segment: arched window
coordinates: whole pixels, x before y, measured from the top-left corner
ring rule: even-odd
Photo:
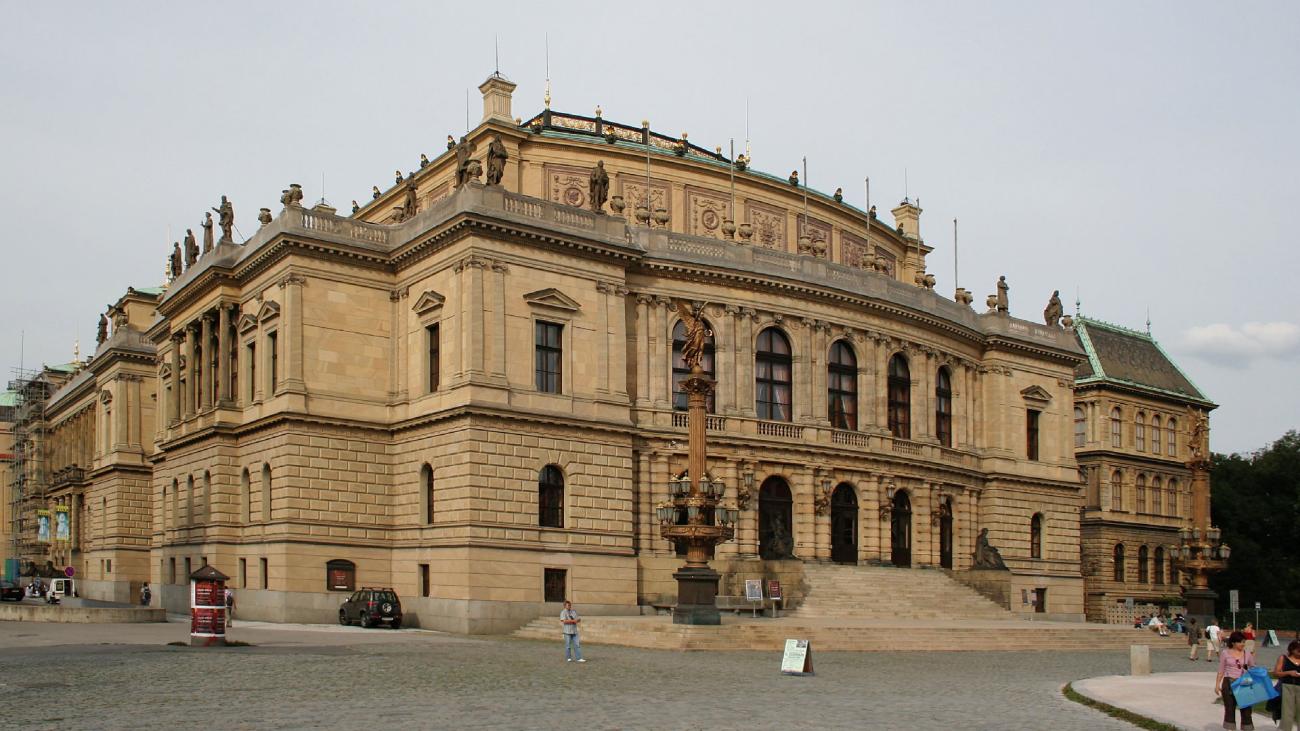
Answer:
[[[848,430],[857,430],[857,368],[855,355],[847,342],[838,339],[831,347],[827,364],[828,418],[834,428]]]
[[[538,487],[539,525],[543,527],[564,528],[563,516],[564,494],[564,475],[556,465],[547,465],[540,471]]]
[[[251,519],[251,484],[250,475],[248,469],[244,468],[241,473],[241,523],[248,524]]]
[[[434,523],[434,485],[432,469],[430,465],[426,463],[421,466],[419,483],[421,512],[423,522],[430,525]]]
[[[1112,473],[1110,482],[1112,503],[1112,511],[1120,512],[1124,510],[1122,478],[1122,471],[1116,470]]]
[[[202,480],[202,492],[199,502],[200,503],[199,512],[204,522],[210,521],[211,517],[210,513],[212,502],[212,490],[210,472],[205,469]]]
[[[1154,555],[1154,570],[1153,572],[1155,584],[1164,584],[1165,574],[1165,551],[1163,547],[1156,547]]]
[[[1030,557],[1034,559],[1041,559],[1043,556],[1043,516],[1040,512],[1033,515],[1031,519],[1030,542]]]
[[[354,591],[356,583],[355,579],[356,569],[355,564],[348,560],[337,559],[326,562],[326,591]]]
[[[687,394],[681,390],[681,382],[690,375],[690,370],[685,366],[682,353],[685,342],[685,324],[679,320],[673,329],[672,352],[672,372],[673,406],[675,410],[687,411]],[[712,380],[715,376],[715,344],[712,327],[706,320],[704,324],[706,335],[700,365],[705,374]],[[714,391],[708,394],[706,408],[709,413],[713,413],[715,408]]]
[[[1152,508],[1151,512],[1155,515],[1163,515],[1163,499],[1162,482],[1161,477],[1157,476],[1153,478],[1151,488]]]
[[[1138,583],[1145,584],[1149,582],[1149,568],[1148,564],[1149,554],[1149,549],[1146,545],[1140,547],[1138,554]]]
[[[1086,443],[1086,415],[1083,408],[1076,406],[1074,409],[1074,444],[1076,448],[1084,447]]]
[[[181,525],[179,497],[179,481],[173,478],[170,504],[171,510],[171,527],[176,528]]]
[[[1142,412],[1138,412],[1135,417],[1134,424],[1134,445],[1136,450],[1140,452],[1146,451],[1146,442],[1145,435],[1146,431],[1145,422],[1145,414]]]
[[[949,369],[945,366],[939,368],[936,375],[935,398],[935,409],[936,436],[942,446],[952,447],[952,394],[951,377]]]
[[[268,463],[263,465],[261,476],[261,493],[260,497],[261,507],[261,518],[263,522],[269,521],[271,517],[271,469]]]
[[[1168,483],[1168,502],[1167,506],[1168,514],[1176,517],[1180,516],[1179,509],[1179,486],[1178,482],[1175,478],[1171,478]]]
[[[792,421],[791,401],[792,357],[789,341],[777,328],[767,328],[759,334],[755,356],[756,406],[758,419],[778,421]]]
[[[1116,544],[1113,553],[1113,581],[1121,583],[1125,582],[1125,550],[1123,544]]]
[[[1176,457],[1178,452],[1177,445],[1177,422],[1174,418],[1170,418],[1166,424],[1167,456]]]
[[[890,358],[888,370],[888,427],[892,435],[897,438],[910,439],[910,389],[911,385],[910,372],[907,360],[900,352]]]
[[[1135,513],[1144,513],[1148,512],[1146,485],[1146,476],[1140,473],[1136,476],[1135,483]]]
[[[186,525],[193,525],[195,522],[195,481],[193,475],[189,475],[187,479],[186,510]]]
[[[1112,448],[1122,448],[1122,412],[1120,408],[1116,407],[1111,411],[1111,444]]]
[[[1159,415],[1152,415],[1150,422],[1150,435],[1151,454],[1158,456],[1161,454],[1162,438],[1162,422]]]

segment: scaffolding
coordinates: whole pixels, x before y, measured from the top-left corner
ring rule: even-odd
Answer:
[[[6,547],[6,567],[12,567],[15,562],[33,561],[44,555],[44,545],[39,540],[37,529],[37,510],[44,508],[48,480],[45,458],[45,440],[47,433],[45,414],[46,403],[60,384],[50,377],[54,375],[46,368],[35,370],[15,368],[7,389],[15,396],[12,411],[12,432],[13,444],[9,492],[11,524],[10,529],[11,546]]]

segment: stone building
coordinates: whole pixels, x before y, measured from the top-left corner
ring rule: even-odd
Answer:
[[[7,390],[0,392],[0,576],[7,580],[12,580],[18,573],[17,560],[9,558],[13,555],[14,529],[13,471],[14,455],[13,429],[18,398],[17,391]]]
[[[679,558],[660,536],[655,509],[687,464],[678,300],[698,304],[711,330],[704,363],[717,384],[708,417],[709,470],[741,510],[736,539],[717,549],[724,594],[740,594],[744,577],[781,578],[794,598],[804,591],[803,562],[892,565],[968,572],[981,529],[1009,567],[997,589],[1013,611],[1081,619],[1086,608],[1079,515],[1085,504],[1073,444],[1075,371],[1089,360],[1074,330],[1016,319],[995,296],[978,312],[964,289],[952,301],[934,292],[917,204],[907,200],[892,209],[893,226],[848,203],[651,129],[547,110],[525,122],[511,117],[512,83],[495,75],[483,83],[483,120],[463,140],[347,216],[323,203],[307,210],[293,200],[242,244],[222,239],[156,297],[136,291],[119,304],[128,321],[53,399],[56,422],[94,436],[59,460],[87,473],[56,496],[83,507],[80,552],[88,596],[125,597],[146,579],[169,610],[186,606],[188,572],[209,563],[233,577],[243,617],[330,622],[347,591],[372,584],[397,588],[410,621],[459,632],[508,632],[568,597],[592,613],[628,613],[673,600]]]
[[[1191,528],[1193,512],[1187,433],[1198,417],[1216,408],[1156,343],[1151,335],[1082,317],[1075,320],[1075,334],[1088,359],[1077,368],[1075,384],[1074,425],[1075,452],[1085,484],[1085,501],[1081,519],[1082,569],[1087,589],[1086,610],[1089,620],[1102,621],[1126,599],[1163,605],[1180,594],[1180,578],[1175,566],[1181,528]]]

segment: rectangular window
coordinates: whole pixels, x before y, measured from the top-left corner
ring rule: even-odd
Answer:
[[[426,327],[428,346],[428,389],[431,394],[439,389],[440,366],[440,331],[438,323]]]
[[[268,351],[269,391],[268,396],[274,396],[277,387],[278,377],[278,333],[274,332],[267,334]]]
[[[229,371],[228,377],[229,381],[229,389],[228,396],[233,400],[238,400],[239,394],[238,341],[236,337],[236,333],[232,324],[231,328],[228,332],[229,341],[228,352],[228,362],[227,367]]]
[[[430,597],[430,569],[429,564],[419,564],[420,578],[420,591],[422,597]]]
[[[187,556],[184,560],[184,572],[185,570],[184,582],[187,583],[189,582],[192,571],[192,559]]]
[[[169,583],[173,584],[177,583],[177,565],[175,557],[171,557],[169,560]]]
[[[249,342],[246,347],[248,366],[248,402],[252,403],[256,397],[257,356],[256,344]]]
[[[105,574],[112,574],[112,559],[106,559],[105,566]]]
[[[269,589],[269,574],[268,559],[262,557],[259,561],[261,587],[263,589]]]
[[[1027,412],[1027,458],[1030,460],[1039,460],[1039,419],[1041,411],[1030,409]]]
[[[248,588],[247,573],[247,561],[243,558],[239,558],[239,584],[240,588]]]
[[[563,325],[538,320],[535,331],[535,384],[538,391],[557,394],[562,393],[562,373],[561,369]]]
[[[558,602],[563,603],[566,599],[566,569],[558,569],[546,568],[544,571],[544,602]]]

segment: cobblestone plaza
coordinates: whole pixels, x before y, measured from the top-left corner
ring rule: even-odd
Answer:
[[[1134,727],[1063,698],[1061,686],[1083,678],[1128,672],[1126,651],[993,653],[815,653],[816,677],[781,676],[779,652],[680,653],[589,645],[586,665],[563,662],[558,627],[555,642],[466,638],[421,631],[367,631],[351,628],[237,624],[233,635],[255,646],[214,651],[167,646],[166,642],[185,639],[184,625],[55,626],[26,623],[0,623],[0,684],[13,728],[181,728],[202,725],[226,729],[276,728],[639,729],[815,728],[820,729],[987,729],[1122,730]],[[1153,650],[1154,672],[1208,670],[1208,663],[1189,664],[1180,650]],[[1206,689],[1205,715],[1208,722],[1221,712]]]

